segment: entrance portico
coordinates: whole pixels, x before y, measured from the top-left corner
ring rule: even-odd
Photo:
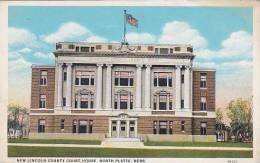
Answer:
[[[109,120],[109,137],[114,138],[137,138],[137,117],[131,117],[127,114],[123,113],[116,116],[110,117]]]

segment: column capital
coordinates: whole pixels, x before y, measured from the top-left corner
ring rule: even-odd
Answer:
[[[182,67],[182,65],[175,65],[175,69],[181,69]]]
[[[58,66],[63,66],[64,63],[57,63]]]
[[[142,68],[143,66],[143,64],[137,64],[136,67],[138,68]]]
[[[97,65],[98,67],[102,67],[104,65],[102,63],[98,63]]]
[[[112,64],[106,64],[107,67],[112,67],[114,65]]]
[[[74,64],[70,63],[65,63],[67,67],[68,66],[72,66]]]
[[[153,66],[151,64],[147,64],[145,65],[147,68],[151,68]]]
[[[191,66],[190,65],[186,65],[185,68],[186,69],[191,69]]]

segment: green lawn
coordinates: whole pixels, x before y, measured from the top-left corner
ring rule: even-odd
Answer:
[[[148,141],[150,142],[145,142],[144,145],[149,146],[185,146],[202,147],[251,147],[253,146],[252,143],[240,143],[224,142],[162,142]]]
[[[8,143],[31,143],[38,144],[36,143],[43,144],[83,144],[96,145],[100,145],[101,143],[101,141],[95,140],[73,140],[57,139],[8,139]]]
[[[123,157],[156,157],[187,158],[252,158],[252,151],[225,151],[203,150],[190,150],[156,149],[127,149],[105,148],[83,148],[65,147],[67,148],[59,147],[34,147],[12,146],[8,146],[8,156],[11,157],[66,157]]]

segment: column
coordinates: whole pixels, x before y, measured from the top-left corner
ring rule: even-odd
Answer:
[[[107,68],[107,73],[106,88],[106,104],[105,108],[108,109],[112,109],[111,102],[111,97],[112,97],[111,93],[112,87],[112,83],[111,70],[112,64],[106,64]]]
[[[150,104],[151,102],[150,103],[151,93],[150,95],[151,90],[150,86],[151,80],[151,65],[146,65],[145,80],[145,109],[150,110],[151,108]]]
[[[175,86],[176,94],[175,98],[176,96],[175,101],[175,109],[177,109],[177,110],[181,108],[181,66],[176,66],[175,73],[176,79]]]
[[[184,108],[186,109],[190,109],[190,70],[191,66],[185,66],[184,79]]]
[[[63,79],[62,81],[63,75],[63,63],[58,63],[58,74],[57,89],[57,107],[62,107],[62,93]]]
[[[71,109],[71,101],[72,85],[72,65],[73,64],[69,63],[67,65],[67,74],[66,89],[67,93],[66,94],[66,107],[69,109]]]
[[[77,108],[80,109],[81,108],[80,105],[81,101],[80,103],[81,96],[80,92],[77,97],[78,98],[77,101]]]
[[[142,86],[141,79],[142,76],[141,75],[142,65],[136,65],[137,68],[136,73],[136,106],[135,106],[137,110],[140,110],[141,108],[141,84]]]
[[[103,64],[97,64],[98,68],[97,69],[97,80],[96,84],[97,82],[96,91],[96,109],[101,109],[102,103],[102,68]]]
[[[126,120],[126,137],[129,138],[130,137],[129,133],[130,127],[129,128],[130,123],[129,120]]]
[[[117,138],[121,137],[120,136],[120,120],[117,120],[117,129],[116,127],[117,131]]]

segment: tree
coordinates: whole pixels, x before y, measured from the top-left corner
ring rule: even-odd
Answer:
[[[14,131],[14,133],[15,135],[18,129],[22,131],[22,135],[23,133],[23,129],[26,125],[26,121],[27,123],[29,113],[27,108],[17,105],[9,105],[8,108],[8,133],[10,136],[10,132],[9,129],[13,129]]]
[[[218,124],[222,124],[223,120],[223,114],[221,110],[220,109],[219,107],[216,111],[216,123]]]
[[[238,141],[252,140],[253,133],[252,116],[252,98],[244,100],[242,99],[240,99],[232,100],[229,104],[227,108],[229,112],[228,113],[228,117],[229,117],[231,121],[230,125],[231,129],[231,133],[235,136],[235,140]]]

